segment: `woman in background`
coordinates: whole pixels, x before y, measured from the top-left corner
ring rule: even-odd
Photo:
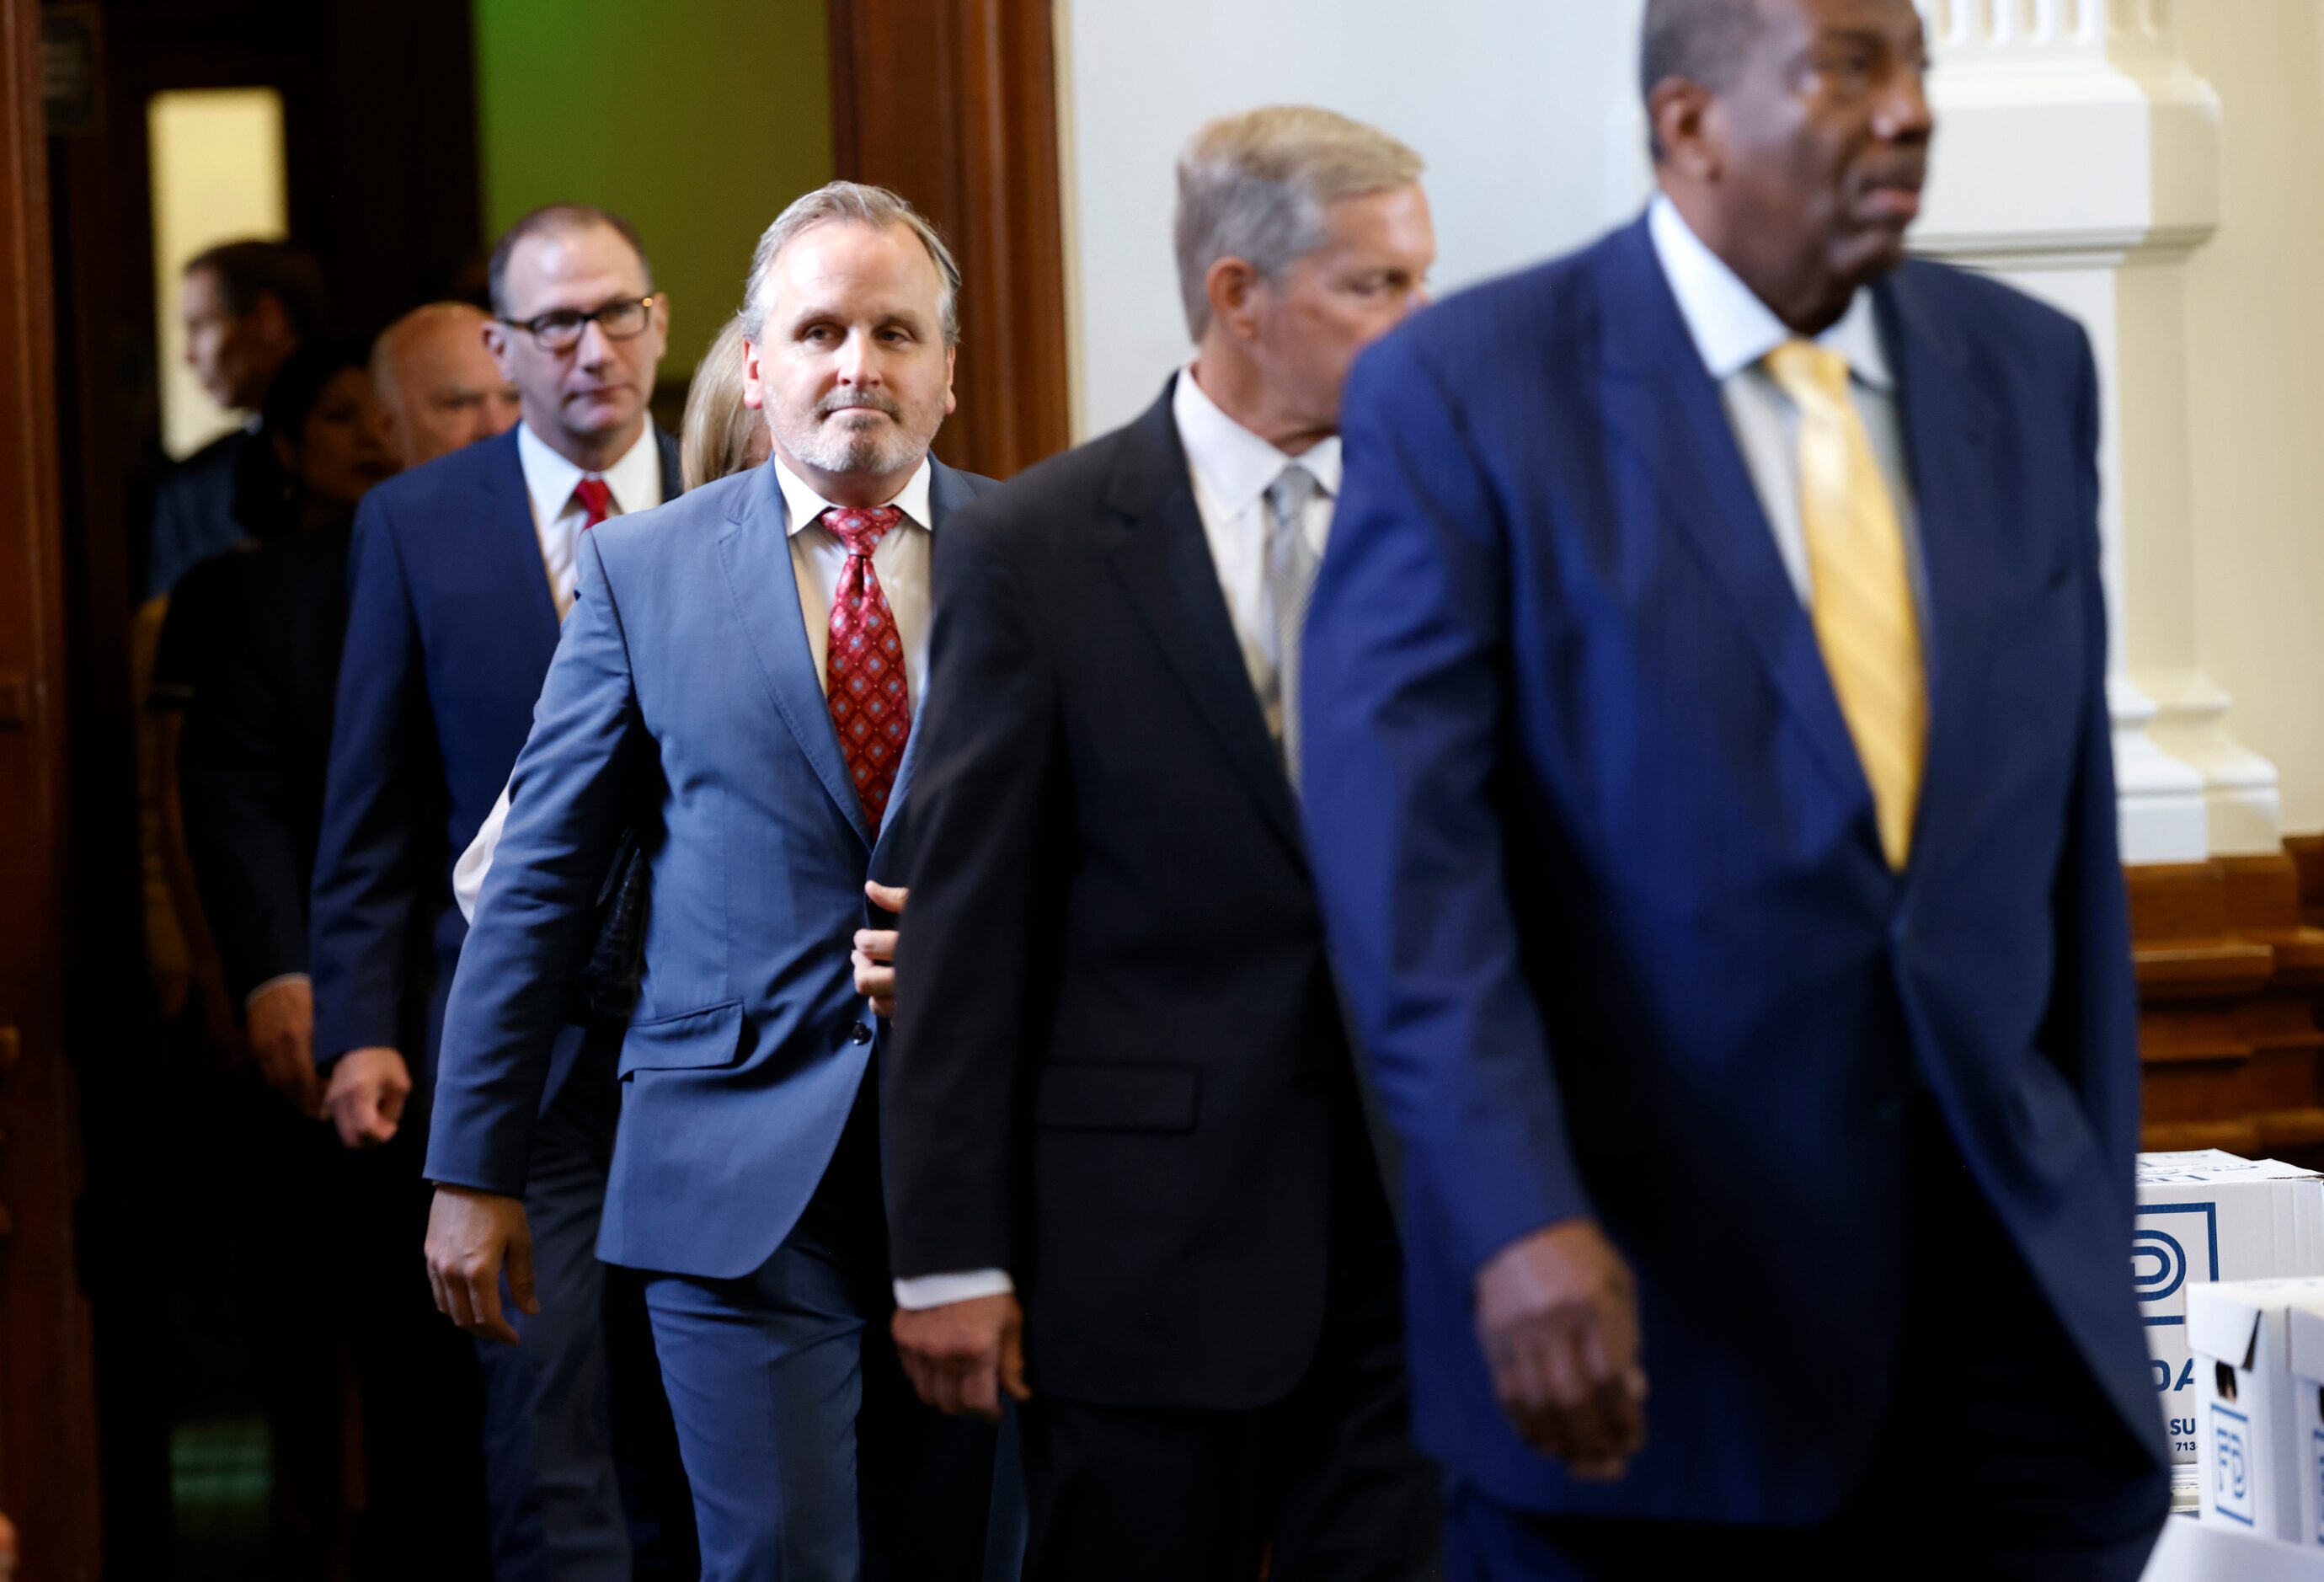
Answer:
[[[745,323],[739,313],[728,321],[699,362],[689,388],[679,438],[683,485],[687,490],[761,464],[771,452],[770,439],[761,413],[743,402]]]

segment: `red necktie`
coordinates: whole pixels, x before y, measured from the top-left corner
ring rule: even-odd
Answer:
[[[585,476],[575,486],[574,496],[583,504],[586,513],[580,531],[585,532],[605,521],[613,513],[613,499],[609,486],[601,476]]]
[[[869,828],[878,834],[910,730],[910,708],[901,641],[872,559],[881,538],[904,518],[898,507],[887,506],[871,510],[829,509],[821,520],[848,551],[831,607],[826,664],[826,700]]]

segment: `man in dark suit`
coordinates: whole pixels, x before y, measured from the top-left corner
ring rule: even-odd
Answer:
[[[251,240],[217,245],[185,265],[180,291],[188,363],[205,391],[223,408],[252,413],[251,427],[235,429],[170,469],[158,485],[145,551],[145,597],[165,596],[191,567],[234,546],[247,532],[235,512],[237,472],[255,433],[256,417],[274,373],[300,345],[321,333],[326,317],[325,290],[312,258],[289,243]]]
[[[1435,248],[1416,154],[1383,134],[1320,110],[1272,109],[1212,124],[1179,162],[1178,275],[1197,356],[1137,422],[1026,473],[966,513],[940,549],[935,690],[916,795],[911,901],[897,958],[899,1035],[884,1083],[900,1346],[925,1397],[948,1411],[995,1414],[1006,1395],[1021,1400],[1035,1578],[1255,1577],[1270,1545],[1276,1577],[1397,1578],[1427,1575],[1436,1549],[1434,1475],[1407,1447],[1396,1235],[1324,951],[1286,754],[1295,743],[1297,627],[1339,479],[1338,393],[1353,354],[1418,303]]]
[[[2157,1411],[2126,1268],[2140,1078],[2109,750],[2093,361],[2076,325],[1994,282],[1903,257],[1932,139],[1923,26],[1910,0],[1649,0],[1643,69],[1661,190],[1646,217],[1581,253],[1446,301],[1370,352],[1350,384],[1348,494],[1307,628],[1306,813],[1336,958],[1406,1157],[1415,1386],[1421,1443],[1450,1467],[1457,1575],[1480,1578],[1729,1575],[2135,1578],[2166,1509]]]
[[[975,1577],[985,1566],[995,1438],[982,1424],[954,1425],[916,1402],[884,1336],[890,1302],[873,1066],[882,1037],[850,973],[850,940],[871,920],[866,887],[899,873],[927,642],[930,550],[983,483],[930,459],[927,445],[951,408],[958,271],[932,227],[893,193],[841,181],[798,199],[762,236],[749,279],[746,400],[766,412],[773,458],[582,541],[579,591],[522,754],[447,1011],[428,1174],[438,1185],[427,1253],[443,1308],[474,1333],[498,1333],[507,1304],[546,1317],[560,1298],[542,1286],[536,1210],[524,1194],[568,986],[589,953],[601,882],[625,829],[636,830],[650,864],[641,984],[618,1059],[622,1098],[598,1252],[640,1272],[695,1499],[706,1579]],[[1004,1531],[992,1576],[1013,1575]]]
[[[451,452],[371,492],[356,518],[350,553],[347,629],[316,866],[311,927],[316,1057],[329,1077],[325,1106],[348,1146],[382,1146],[421,1115],[444,1003],[466,930],[448,888],[451,860],[483,824],[521,748],[574,587],[578,541],[599,522],[656,506],[678,491],[676,447],[651,427],[646,406],[666,338],[667,301],[654,291],[643,249],[624,220],[584,205],[555,205],[521,219],[498,243],[491,266],[496,319],[488,330],[504,376],[519,389],[521,421],[509,434]],[[547,1303],[541,1321],[501,1328],[484,1346],[487,1453],[500,1576],[628,1579],[633,1554],[613,1460],[609,1371],[600,1318],[606,1281],[594,1254],[615,1105],[610,1041],[593,1045],[574,1027],[561,1040],[525,1177]]]

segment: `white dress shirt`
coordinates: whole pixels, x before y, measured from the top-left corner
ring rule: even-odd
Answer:
[[[577,578],[576,543],[586,510],[575,496],[575,488],[588,473],[550,448],[522,422],[517,429],[519,456],[549,585],[560,619],[570,610]],[[652,425],[649,421],[628,450],[599,476],[607,483],[617,513],[631,513],[663,504],[660,457]]]
[[[1179,372],[1173,396],[1173,415],[1189,466],[1198,513],[1255,693],[1266,698],[1277,665],[1277,639],[1266,578],[1270,510],[1265,493],[1290,466],[1305,467],[1320,485],[1305,506],[1300,529],[1319,561],[1324,550],[1342,480],[1342,446],[1337,435],[1326,438],[1298,457],[1285,453],[1226,414],[1199,385],[1192,364]],[[897,1279],[893,1286],[899,1308],[913,1311],[1012,1291],[1014,1282],[1002,1269]]]
[[[928,644],[932,552],[931,512],[932,466],[925,458],[918,470],[889,503],[902,511],[904,520],[882,537],[872,556],[872,568],[889,605],[905,655],[908,698],[916,712],[923,698]],[[824,513],[834,508],[777,458],[770,459],[786,508],[786,525],[804,620],[818,681],[827,686],[828,627],[835,589],[848,557],[844,544],[819,520]]]
[[[1304,467],[1320,486],[1306,504],[1300,530],[1319,563],[1324,551],[1342,482],[1342,441],[1330,435],[1296,458],[1285,453],[1226,414],[1199,385],[1191,363],[1178,375],[1173,393],[1173,416],[1188,460],[1198,513],[1255,691],[1265,697],[1277,671],[1276,634],[1267,587],[1267,544],[1270,525],[1266,491],[1292,466]]]
[[[873,555],[873,568],[889,603],[905,653],[908,696],[916,710],[924,693],[930,606],[932,467],[926,459],[890,503],[903,512],[905,520],[883,537]],[[844,545],[818,519],[831,506],[776,458],[765,465],[774,467],[786,511],[786,524],[805,625],[819,682],[827,682],[825,666],[832,592],[848,556]],[[509,810],[509,791],[505,785],[488,819],[456,865],[452,880],[456,902],[471,924]],[[559,611],[569,610],[572,583],[569,575]]]
[[[1702,362],[1716,384],[1790,580],[1804,604],[1813,590],[1799,495],[1799,412],[1762,364],[1767,354],[1797,337],[1693,231],[1667,197],[1657,194],[1649,208],[1648,227],[1655,253]],[[1879,335],[1870,291],[1858,290],[1841,319],[1817,338],[1821,346],[1842,356],[1849,366],[1851,395],[1898,512],[1918,598],[1923,597],[1916,531],[1895,397],[1895,382]]]

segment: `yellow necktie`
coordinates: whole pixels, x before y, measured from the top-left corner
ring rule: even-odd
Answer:
[[[1849,371],[1845,357],[1813,343],[1794,340],[1767,355],[1767,370],[1800,412],[1800,502],[1812,586],[1812,616],[1821,652],[1873,793],[1883,848],[1893,870],[1906,866],[1925,760],[1927,694],[1923,658],[1902,525],[1849,390]]]

